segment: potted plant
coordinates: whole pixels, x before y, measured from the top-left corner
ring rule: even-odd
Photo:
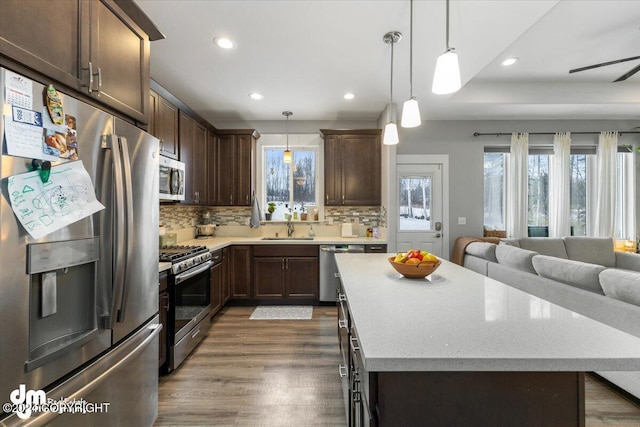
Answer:
[[[276,203],[274,202],[268,202],[268,209],[267,207],[268,212],[265,213],[265,219],[267,220],[271,220],[272,216],[272,215],[275,210]]]
[[[301,202],[300,215],[300,220],[302,221],[306,221],[307,219],[307,214],[306,209],[304,205],[304,202]]]

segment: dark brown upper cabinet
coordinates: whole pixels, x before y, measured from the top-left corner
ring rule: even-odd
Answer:
[[[112,0],[78,0],[56,1],[26,0],[2,0],[2,10],[0,14],[0,53],[72,89],[89,95],[97,102],[107,105],[140,123],[146,124],[148,119],[149,97],[149,69],[150,49],[149,36]]]
[[[178,145],[179,135],[178,131],[179,113],[179,109],[170,102],[160,95],[153,91],[150,91],[150,102],[148,130],[150,133],[159,139],[160,154],[172,158],[177,159],[179,155]]]
[[[209,204],[207,189],[207,128],[193,118],[181,111],[179,117],[179,143],[180,161],[185,162],[185,198],[184,203],[189,204]]]
[[[254,189],[254,178],[256,142],[260,135],[255,129],[240,130],[234,129],[232,130],[216,130],[217,138],[213,146],[215,151],[213,155],[214,164],[208,166],[215,171],[214,183],[215,187],[213,204],[223,206],[250,206],[252,193]]]
[[[322,129],[321,132],[324,136],[325,190],[325,206],[375,206],[381,204],[381,130],[377,129],[367,130],[332,130]]]

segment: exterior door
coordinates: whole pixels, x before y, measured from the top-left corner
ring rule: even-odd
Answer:
[[[396,248],[399,253],[411,249],[425,250],[439,257],[443,257],[443,191],[442,164],[397,164],[397,172],[396,187],[397,191],[396,206],[398,214],[397,223]]]

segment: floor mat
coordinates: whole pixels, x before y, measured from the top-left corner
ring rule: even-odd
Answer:
[[[250,320],[312,320],[313,307],[311,306],[257,306],[250,317]]]

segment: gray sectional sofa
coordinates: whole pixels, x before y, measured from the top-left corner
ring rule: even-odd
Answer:
[[[480,242],[473,242],[466,245],[463,263],[465,267],[536,296],[636,336],[640,337],[640,255],[631,253],[615,252],[613,238],[565,237],[561,238],[536,238],[502,239],[499,244]],[[597,372],[602,376],[640,399],[640,372]]]

